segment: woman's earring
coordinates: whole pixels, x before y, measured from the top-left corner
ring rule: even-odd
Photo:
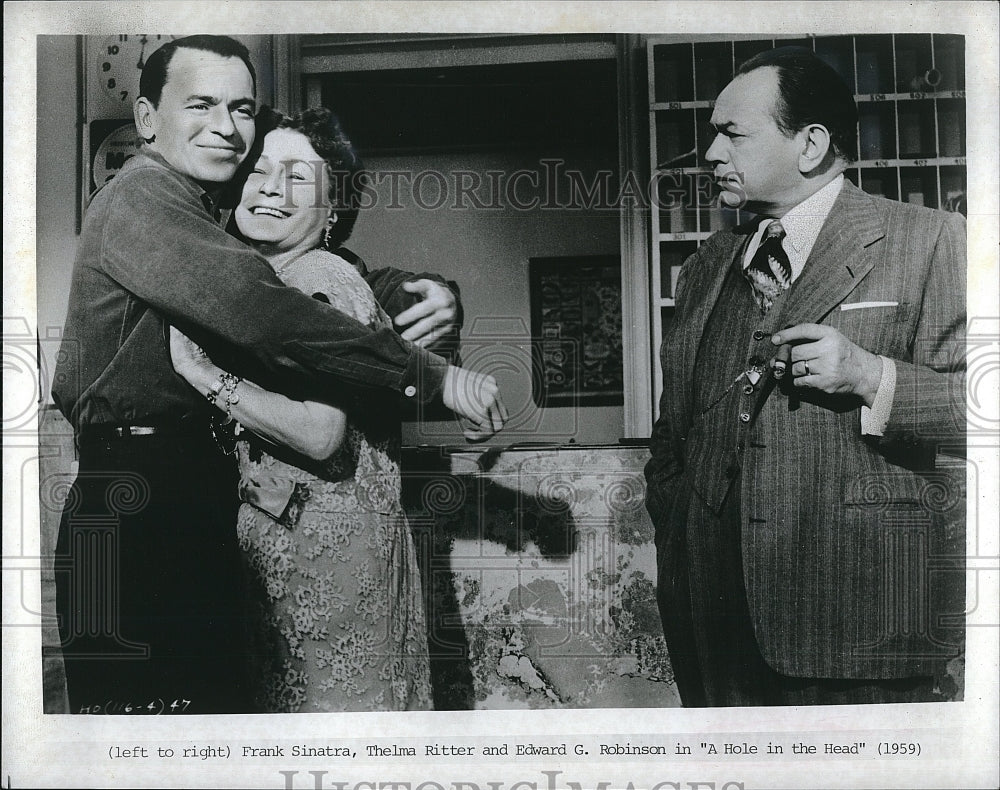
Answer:
[[[334,212],[327,220],[323,235],[323,248],[329,249],[331,231],[336,223],[337,219],[337,216]]]

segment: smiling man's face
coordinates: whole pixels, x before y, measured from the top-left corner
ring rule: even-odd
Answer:
[[[236,57],[226,57],[210,52],[182,47],[175,52],[169,64],[159,103],[155,108],[145,99],[150,125],[141,128],[144,136],[151,132],[156,137],[149,147],[163,156],[173,167],[201,182],[222,183],[231,180],[253,141],[255,98],[252,76],[243,61]]]

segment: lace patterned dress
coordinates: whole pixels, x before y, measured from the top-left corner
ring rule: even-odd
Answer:
[[[425,619],[414,545],[400,502],[399,421],[377,407],[364,414],[348,414],[346,437],[339,451],[321,464],[250,436],[238,444],[243,499],[238,522],[239,540],[247,562],[251,584],[252,662],[259,709],[266,712],[285,712],[429,709],[431,705]],[[329,252],[313,251],[291,262],[279,275],[285,283],[324,300],[369,326],[390,325],[365,282],[350,264]]]

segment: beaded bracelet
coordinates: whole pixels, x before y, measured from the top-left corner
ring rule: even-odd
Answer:
[[[222,372],[220,379],[226,392],[226,407],[225,409],[227,417],[231,417],[232,406],[239,402],[239,396],[236,391],[237,387],[242,380],[241,378],[227,372]]]
[[[205,396],[211,404],[218,407],[218,399],[222,391],[225,390],[225,409],[227,417],[231,417],[232,406],[239,402],[239,395],[237,394],[236,389],[242,379],[229,372],[223,371],[218,378],[209,388]]]
[[[224,371],[215,382],[210,385],[206,393],[206,397],[209,403],[213,406],[217,406],[217,399],[225,383],[225,376],[227,375]]]

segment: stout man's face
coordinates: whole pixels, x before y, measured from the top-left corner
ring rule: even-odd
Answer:
[[[777,125],[774,112],[778,96],[778,71],[772,67],[762,67],[735,78],[720,94],[713,109],[711,123],[716,131],[716,136],[706,155],[722,191],[721,201],[728,206],[744,205],[751,210],[766,214],[771,207],[784,205],[801,183],[799,160],[804,145],[797,134],[789,138]]]

